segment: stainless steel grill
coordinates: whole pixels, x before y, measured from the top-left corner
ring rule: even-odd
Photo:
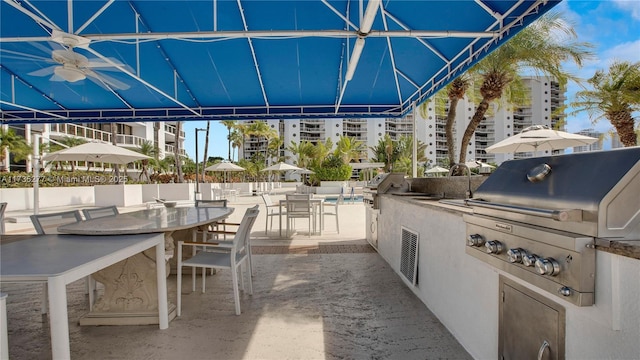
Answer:
[[[473,215],[466,215],[467,231],[467,253],[496,267],[580,306],[594,305],[595,267],[594,243],[615,240],[640,241],[640,147],[617,150],[525,159],[505,162],[475,191],[474,198],[466,201],[473,209]]]

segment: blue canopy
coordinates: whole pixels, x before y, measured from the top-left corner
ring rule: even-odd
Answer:
[[[327,117],[398,117],[406,114],[484,56],[559,2],[544,0],[409,1],[393,0],[344,1],[340,0],[300,1],[238,0],[159,1],[139,0],[77,1],[4,0],[0,5],[0,105],[3,123],[162,121]]]

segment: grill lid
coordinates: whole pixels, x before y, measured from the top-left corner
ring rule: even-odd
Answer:
[[[515,160],[505,162],[475,191],[474,198],[469,204],[474,207],[474,212],[486,214],[599,237],[607,237],[640,238],[640,147]],[[566,221],[574,224],[558,223]]]

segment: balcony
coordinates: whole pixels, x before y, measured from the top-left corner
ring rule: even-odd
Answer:
[[[112,143],[110,132],[95,129],[75,124],[69,124],[61,123],[59,124],[50,124],[50,131],[53,138],[63,138],[69,136],[80,138],[89,141],[98,141],[108,143]],[[118,146],[131,147],[139,147],[147,139],[132,135],[126,135],[118,134],[116,138]]]
[[[174,125],[166,124],[165,122],[164,127],[164,129],[167,133],[175,135],[177,130],[177,127]],[[185,132],[181,130],[180,135],[181,138],[185,138]]]
[[[173,155],[175,151],[175,147],[172,145],[165,144],[165,156],[170,155],[172,156]],[[179,153],[182,156],[186,156],[186,151],[182,148]]]

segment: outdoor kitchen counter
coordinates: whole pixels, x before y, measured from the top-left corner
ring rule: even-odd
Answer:
[[[540,299],[558,304],[565,310],[562,325],[566,332],[564,355],[566,359],[598,358],[639,359],[640,350],[638,346],[640,313],[636,300],[640,298],[640,284],[637,280],[640,264],[636,256],[627,256],[639,247],[629,243],[613,242],[608,249],[599,244],[596,253],[595,306],[578,306],[538,287],[505,272],[466,253],[467,244],[466,225],[463,217],[474,213],[470,207],[450,205],[424,196],[396,196],[389,194],[378,194],[379,206],[377,217],[377,251],[405,283],[407,287],[429,308],[474,358],[481,359],[498,358],[500,326],[501,280],[505,279],[520,286]],[[620,256],[615,250],[630,245],[629,250]],[[508,323],[512,325],[521,323],[521,318]],[[416,266],[406,266],[415,257]]]
[[[411,204],[426,208],[433,209],[461,214],[472,214],[474,209],[464,204],[464,199],[448,199],[442,200],[435,198],[431,198],[427,196],[395,196],[392,194],[384,194],[381,196],[393,196],[394,200],[405,201]],[[596,241],[596,250],[602,251],[622,256],[640,260],[640,239],[637,241],[619,241],[611,240]]]
[[[640,260],[640,240],[634,241],[602,241],[596,240],[596,250],[607,252],[618,255]]]

